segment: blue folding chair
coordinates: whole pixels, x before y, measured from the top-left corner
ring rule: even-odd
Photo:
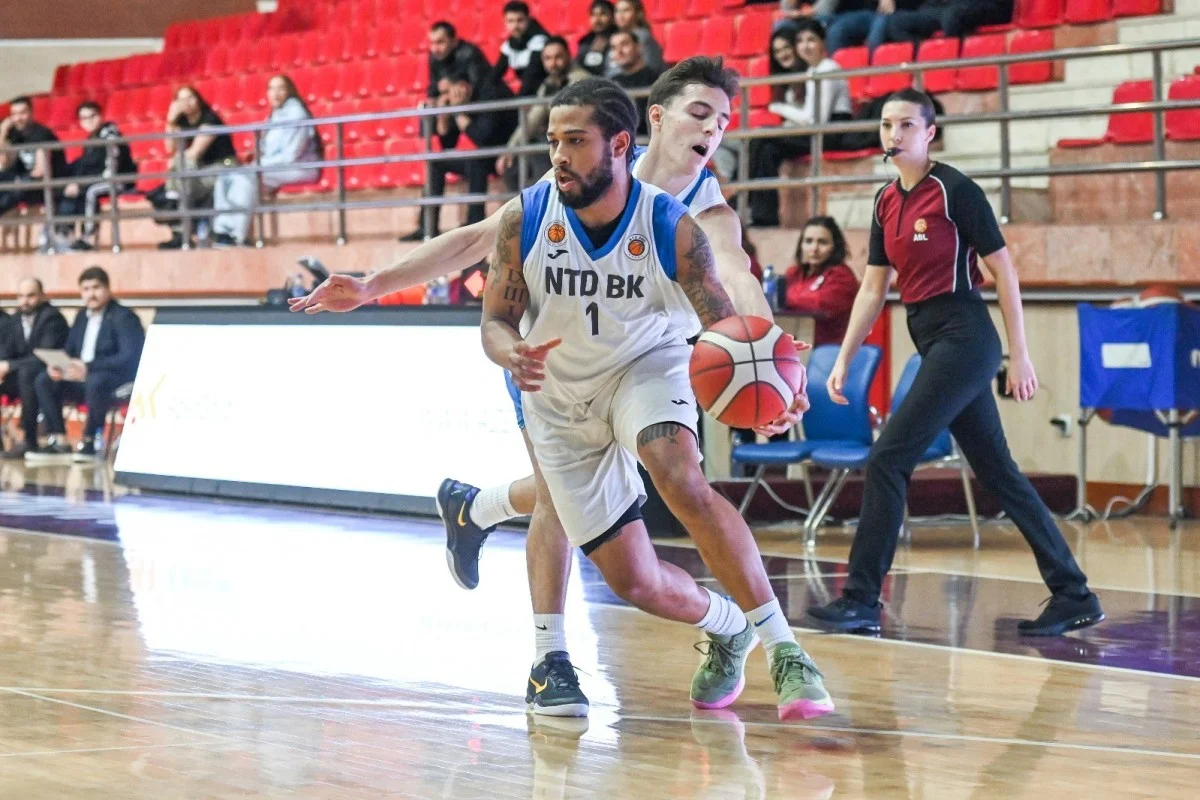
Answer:
[[[809,545],[815,544],[816,532],[844,485],[850,473],[865,468],[870,451],[870,444],[824,446],[814,449],[810,455],[811,463],[831,470],[831,475],[805,525]],[[974,497],[967,464],[948,430],[943,430],[922,456],[918,464],[917,469],[936,467],[957,467],[960,471],[974,537],[974,548],[979,548],[979,531]],[[894,414],[909,393],[921,363],[920,354],[914,354],[907,363],[893,393],[889,418]]]
[[[802,419],[805,440],[795,440],[796,430],[790,431],[790,441],[742,444],[733,448],[732,459],[736,464],[757,464],[757,469],[739,507],[739,513],[744,514],[760,485],[781,505],[792,508],[777,497],[763,480],[767,466],[805,463],[817,448],[827,446],[864,444],[869,447],[873,432],[869,402],[869,389],[882,358],[880,347],[869,345],[861,347],[850,366],[844,391],[850,405],[837,405],[829,398],[826,383],[840,349],[838,345],[822,345],[813,350],[807,366],[808,378],[808,394],[811,406]],[[811,517],[815,504],[806,473],[805,481],[810,509],[806,512]]]

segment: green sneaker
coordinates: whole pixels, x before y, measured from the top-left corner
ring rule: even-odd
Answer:
[[[771,672],[776,692],[779,696],[778,715],[781,722],[798,718],[810,719],[830,713],[834,710],[834,704],[823,684],[823,676],[806,652],[797,643],[780,644],[771,655]]]
[[[752,625],[748,624],[740,634],[729,636],[708,635],[708,640],[694,645],[695,649],[706,656],[693,676],[690,693],[693,705],[700,709],[720,709],[732,704],[741,694],[745,686],[744,665],[750,653],[759,642]]]

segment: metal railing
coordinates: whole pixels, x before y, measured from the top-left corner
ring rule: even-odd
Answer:
[[[811,83],[818,108],[823,81],[912,72],[919,87],[924,71],[998,66],[999,111],[939,116],[938,125],[999,123],[1000,127],[999,168],[967,173],[977,179],[1000,178],[1001,222],[1011,219],[1011,182],[1014,178],[1145,172],[1155,174],[1155,220],[1166,218],[1166,172],[1200,168],[1200,159],[1166,160],[1164,112],[1200,108],[1200,100],[1164,101],[1162,53],[1186,49],[1200,49],[1200,40],[1174,40],[1134,45],[1111,45],[942,61],[913,63],[817,73],[798,73],[741,80],[740,126],[727,130],[724,139],[738,147],[739,179],[722,187],[737,193],[737,210],[745,219],[749,191],[808,187],[814,209],[819,208],[823,187],[879,183],[879,174],[822,175],[825,137],[845,133],[878,130],[874,120],[749,129],[749,93],[755,87]],[[267,213],[332,212],[336,215],[336,242],[343,245],[348,239],[346,213],[366,209],[455,205],[508,200],[513,194],[451,194],[431,197],[428,170],[423,197],[384,197],[368,200],[347,200],[346,171],[356,166],[517,156],[520,185],[526,185],[529,155],[547,152],[544,144],[433,152],[433,117],[516,109],[520,128],[524,131],[529,108],[548,103],[546,98],[525,98],[440,108],[417,108],[274,123],[265,122],[204,128],[203,134],[255,133],[252,164],[214,168],[186,169],[182,147],[175,147],[175,169],[157,173],[116,174],[115,145],[153,140],[181,140],[195,137],[200,131],[158,132],[113,138],[37,144],[43,150],[108,145],[109,210],[95,219],[111,222],[113,252],[121,251],[120,221],[149,218],[182,221],[184,249],[190,247],[194,220],[214,216],[213,208],[189,209],[185,191],[176,210],[120,210],[120,186],[148,180],[185,179],[237,172],[253,172],[262,198],[262,173],[302,168],[334,171],[334,200],[303,199],[298,202],[274,202],[223,210],[256,215],[257,247],[264,245],[264,218]],[[1015,64],[1146,54],[1151,54],[1154,90],[1151,102],[1011,112],[1008,67]],[[1140,112],[1153,112],[1153,160],[1146,161],[1012,168],[1010,126],[1013,122],[1085,117]],[[345,157],[347,125],[408,118],[420,119],[426,152],[352,158]],[[268,129],[333,126],[333,158],[269,166],[258,164],[261,134]],[[809,174],[803,177],[746,179],[750,144],[755,139],[799,135],[812,136]],[[56,190],[81,181],[74,177],[52,178],[46,174],[36,181],[0,183],[0,191],[42,191],[42,221],[50,232],[57,225],[85,221],[84,215],[62,216],[55,215]],[[30,224],[30,217],[0,216],[0,228]],[[633,90],[631,97],[645,97],[649,90]],[[10,152],[28,148],[0,147]]]

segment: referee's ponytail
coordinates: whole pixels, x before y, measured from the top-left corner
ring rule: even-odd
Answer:
[[[908,88],[894,92],[889,95],[884,103],[899,102],[912,103],[920,108],[922,117],[927,127],[934,124],[936,116],[936,110],[932,99],[927,93],[913,88]]]

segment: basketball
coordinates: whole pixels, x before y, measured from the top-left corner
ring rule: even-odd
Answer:
[[[768,320],[753,316],[734,316],[718,322],[702,333],[693,350],[689,369],[692,388],[700,405],[719,422],[734,428],[754,428],[777,419],[789,408],[803,382],[805,368],[800,360],[793,338]]]

